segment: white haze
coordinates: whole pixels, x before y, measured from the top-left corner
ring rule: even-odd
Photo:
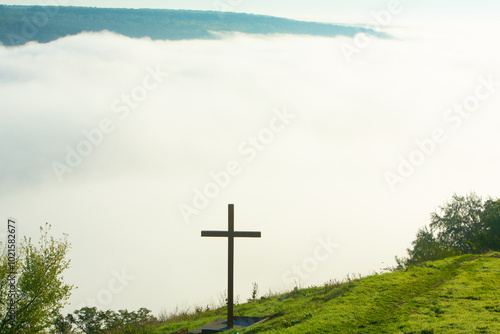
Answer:
[[[242,301],[250,296],[252,282],[258,282],[262,293],[294,288],[287,271],[313,257],[321,238],[335,242],[335,251],[299,282],[301,286],[318,285],[332,278],[341,278],[350,273],[366,274],[394,264],[394,255],[404,255],[418,229],[429,222],[429,214],[454,194],[475,191],[481,195],[499,196],[499,93],[494,94],[456,128],[443,118],[447,110],[474,93],[482,77],[500,81],[500,50],[496,41],[497,24],[449,22],[445,24],[393,29],[396,39],[374,40],[348,63],[339,46],[354,43],[351,38],[229,35],[214,41],[158,41],[131,39],[109,33],[83,34],[40,45],[32,43],[18,48],[0,48],[0,211],[6,220],[10,215],[18,220],[19,234],[38,238],[38,227],[49,221],[54,236],[69,234],[71,267],[64,276],[66,282],[78,286],[70,298],[69,313],[101,294],[100,309],[137,309],[144,306],[155,311],[218,301],[226,283],[226,240],[200,238],[201,229],[227,229],[227,204],[235,203],[236,229],[262,231],[262,239],[236,240],[236,291]],[[186,222],[180,213],[180,204],[192,205],[194,191],[211,182],[210,173],[224,170],[230,161],[238,161],[242,171],[199,213]],[[384,173],[397,171],[400,156],[406,157],[418,147],[413,141],[427,139],[436,128],[442,128],[448,136],[403,183],[398,183],[392,192]],[[60,183],[53,169],[53,162],[65,163],[68,146],[74,148],[85,139],[83,132],[97,128],[104,118],[110,121],[114,127],[72,173],[64,174]],[[157,87],[126,118],[116,102],[124,94],[130,94],[158,65],[166,73]],[[277,110],[295,117],[251,160],[237,148],[249,148],[247,140],[269,127]],[[135,277],[121,287],[116,283],[112,298],[103,303],[103,289],[108,289],[116,271]]]

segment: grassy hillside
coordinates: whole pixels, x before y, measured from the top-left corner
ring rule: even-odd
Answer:
[[[86,31],[93,32],[107,30],[133,38],[148,37],[155,39],[173,40],[188,39],[209,39],[214,38],[213,32],[237,32],[267,34],[283,33],[292,34],[301,34],[332,37],[339,35],[353,36],[357,33],[362,32],[386,38],[386,34],[363,28],[319,23],[298,21],[275,17],[247,14],[204,11],[146,9],[118,9],[46,6],[12,6],[0,5],[0,42],[8,46],[21,45],[31,41],[43,43],[49,42],[64,36],[77,34]]]
[[[264,298],[250,303],[235,306],[235,315],[256,316],[274,315],[272,319],[266,323],[243,330],[238,330],[238,333],[403,333],[407,334],[452,333],[500,333],[500,253],[491,253],[486,255],[466,255],[429,263],[403,270],[347,281],[341,284],[332,282],[324,286],[292,291],[286,294]],[[225,318],[224,309],[194,315],[181,321],[161,324],[154,333],[184,333],[218,318]]]

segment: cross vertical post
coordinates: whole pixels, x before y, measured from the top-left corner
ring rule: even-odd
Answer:
[[[227,290],[228,298],[227,327],[234,328],[234,318],[233,314],[234,302],[234,237],[257,238],[261,238],[261,232],[239,231],[234,231],[234,204],[228,204],[228,231],[201,231],[201,237],[228,237],[228,292]]]
[[[233,302],[234,298],[233,294],[234,288],[234,204],[229,204],[228,207],[228,312],[227,317],[228,327],[232,328],[234,323],[233,316]]]

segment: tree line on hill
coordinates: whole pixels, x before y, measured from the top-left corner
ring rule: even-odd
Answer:
[[[8,243],[4,245],[0,260],[0,333],[11,334],[46,333],[47,329],[56,334],[84,333],[88,334],[113,333],[149,333],[151,326],[159,322],[145,307],[135,311],[121,310],[117,312],[111,310],[103,311],[93,307],[84,307],[63,317],[60,313],[70,295],[73,286],[64,283],[62,273],[69,267],[70,261],[66,257],[70,246],[65,236],[59,240],[49,236],[50,225],[40,228],[41,235],[37,248],[30,239],[25,238],[20,244]],[[396,258],[399,270],[427,262],[461,254],[484,253],[492,251],[500,251],[500,199],[490,198],[484,201],[475,192],[464,196],[453,195],[452,199],[432,213],[430,225],[419,229],[415,239],[407,250],[408,257]],[[254,284],[253,300],[255,300],[257,288]],[[12,252],[12,244],[17,252]]]
[[[30,41],[36,41],[40,43],[46,43],[68,35],[74,35],[84,32],[98,32],[106,30],[134,38],[148,37],[154,40],[215,39],[213,32],[237,32],[255,34],[294,34],[332,37],[340,35],[353,37],[360,32],[379,37],[388,37],[387,34],[367,28],[311,22],[306,22],[268,16],[238,13],[207,11],[152,9],[96,8],[80,7],[40,6],[12,6],[0,5],[0,43],[9,46],[22,45]]]
[[[79,332],[87,334],[98,334],[102,333],[111,334],[115,333],[130,334],[135,334],[150,333],[149,326],[158,322],[156,318],[151,315],[151,311],[145,308],[141,308],[137,311],[120,310],[117,312],[110,310],[103,311],[99,310],[95,307],[84,307],[69,314],[64,317],[60,314],[57,314],[54,320],[53,329],[53,334],[70,334]]]

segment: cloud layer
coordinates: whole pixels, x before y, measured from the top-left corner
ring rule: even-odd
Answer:
[[[93,302],[104,308],[164,308],[216,301],[225,286],[225,241],[200,238],[201,229],[226,229],[227,203],[236,204],[236,229],[262,231],[262,240],[236,240],[236,290],[243,300],[250,295],[252,282],[258,282],[262,290],[292,288],[295,280],[306,286],[357,271],[364,274],[390,264],[396,254],[402,255],[418,228],[428,222],[428,214],[455,192],[498,196],[498,172],[500,51],[491,38],[497,26],[476,24],[473,30],[452,26],[423,26],[393,30],[397,40],[370,39],[366,46],[347,38],[229,35],[218,41],[167,41],[135,40],[107,33],[77,35],[44,45],[32,44],[17,48],[0,48],[0,208],[4,215],[18,218],[21,233],[34,237],[44,221],[52,223],[55,234],[68,233],[73,247],[71,252],[72,266],[65,279],[79,286],[71,298],[72,308]],[[456,104],[465,104],[464,112],[457,111]],[[388,182],[388,175],[396,176],[395,183]],[[441,129],[439,142],[432,136]]]

